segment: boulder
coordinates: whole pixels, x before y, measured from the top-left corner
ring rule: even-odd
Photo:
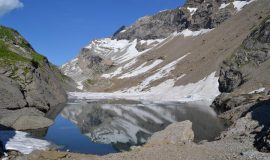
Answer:
[[[192,142],[194,139],[194,133],[192,129],[192,122],[188,120],[186,121],[174,123],[168,126],[166,129],[159,132],[156,132],[150,139],[147,143],[146,145],[150,145],[151,146],[155,145],[170,144],[183,144],[188,142]]]
[[[17,130],[32,130],[46,128],[53,124],[53,121],[47,118],[40,116],[22,116],[18,118],[12,126],[12,128],[13,128]]]
[[[12,126],[18,118],[24,115],[27,116],[42,116],[46,115],[44,113],[40,111],[35,108],[23,108],[21,109],[13,110],[9,110],[1,109],[0,112],[0,125],[7,127],[12,127]]]

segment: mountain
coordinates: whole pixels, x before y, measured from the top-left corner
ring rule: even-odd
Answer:
[[[21,126],[17,126],[20,122],[21,118],[33,116],[42,116],[52,108],[52,107],[65,102],[67,98],[66,93],[62,85],[63,84],[70,79],[62,74],[57,67],[49,62],[47,58],[37,53],[27,41],[16,31],[10,28],[4,26],[0,26],[0,94],[1,92],[0,101],[0,124],[7,127],[19,128],[16,127],[28,129],[27,124]],[[39,117],[32,117],[34,122]],[[44,123],[47,121],[43,119]]]
[[[145,99],[174,101],[177,100],[187,101],[202,100],[212,101],[220,92],[218,86],[219,67],[241,44],[251,31],[255,27],[265,18],[268,12],[268,5],[261,7],[264,2],[251,0],[242,1],[226,0],[188,0],[186,4],[182,7],[171,10],[162,11],[152,16],[147,16],[139,19],[132,25],[128,27],[122,27],[110,38],[94,40],[88,45],[84,47],[76,58],[60,67],[63,73],[76,81],[79,89],[86,91],[97,92],[111,92],[120,97],[126,97],[128,92],[133,99],[145,98]],[[248,92],[268,86],[268,83],[263,82],[244,88]],[[89,98],[98,97],[101,95],[90,94],[86,95],[77,95],[77,98]],[[102,94],[107,97],[112,95]],[[139,94],[143,94],[143,96],[138,97]]]
[[[101,159],[155,159],[244,159],[270,159],[270,86],[269,82],[270,20],[270,5],[269,0],[187,0],[186,4],[182,7],[171,10],[162,11],[152,16],[143,17],[128,27],[122,26],[109,38],[94,40],[88,45],[82,49],[80,54],[73,60],[62,66],[61,70],[77,82],[77,88],[85,92],[73,92],[69,93],[70,98],[81,99],[85,102],[95,99],[132,99],[139,100],[143,103],[150,102],[155,103],[167,101],[197,101],[190,104],[206,102],[216,111],[218,117],[228,124],[227,128],[213,141],[202,141],[195,143],[192,135],[196,137],[196,131],[192,126],[190,122],[175,123],[161,131],[154,134],[144,146],[134,148],[130,151],[116,154],[112,154],[94,158]],[[167,123],[168,117],[180,118],[182,112],[195,114],[191,112],[180,107],[159,106],[153,109],[151,103],[147,104],[139,109],[125,104],[126,108],[119,105],[104,104],[98,106],[94,103],[90,103],[90,107],[82,104],[77,113],[72,107],[64,109],[63,116],[77,124],[83,133],[99,142],[107,142],[109,138],[102,133],[101,128],[105,129],[113,142],[124,142],[128,141],[134,144],[144,142],[145,137],[154,130],[146,129],[151,121]],[[68,157],[85,158],[83,154],[61,153]],[[37,157],[44,157],[44,155],[54,153],[50,151],[31,155]],[[190,116],[196,118],[202,118],[203,114]],[[125,130],[122,126],[131,128],[132,133]],[[160,127],[156,123],[152,123],[151,128]],[[164,112],[165,107],[169,107],[168,111],[171,115]],[[84,117],[88,121],[83,121],[80,117]],[[118,114],[118,118],[113,117]]]

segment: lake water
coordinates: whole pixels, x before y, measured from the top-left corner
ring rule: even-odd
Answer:
[[[214,115],[212,110],[209,107],[192,104],[173,102],[159,103],[143,101],[143,102],[120,100],[109,100],[73,101],[75,100],[69,102],[56,117],[55,122],[47,131],[44,137],[46,139],[61,147],[62,150],[68,150],[72,152],[102,155],[127,150],[132,146],[140,145],[144,144],[151,135],[156,132],[162,130],[171,123],[180,121],[189,120],[193,122],[193,128],[195,135],[195,141],[198,142],[202,140],[213,140],[224,128],[224,124]]]

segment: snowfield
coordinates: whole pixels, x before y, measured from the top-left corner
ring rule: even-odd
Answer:
[[[215,97],[219,95],[220,93],[218,89],[218,77],[215,77],[215,72],[201,80],[195,83],[191,83],[183,86],[175,86],[175,79],[170,79],[158,85],[159,86],[152,87],[147,91],[134,91],[126,90],[109,93],[105,93],[83,92],[69,92],[69,98],[74,99],[117,99],[140,100],[145,100],[158,102],[173,101],[185,102],[198,101],[205,101],[209,103],[209,104],[213,101]]]

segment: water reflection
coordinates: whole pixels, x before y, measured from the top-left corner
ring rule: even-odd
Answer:
[[[215,116],[209,107],[189,104],[177,103],[164,103],[144,102],[140,102],[120,100],[105,100],[103,101],[94,101],[88,102],[82,101],[78,103],[71,103],[66,106],[61,113],[62,116],[75,124],[80,129],[81,133],[88,137],[94,142],[106,144],[113,144],[113,146],[119,150],[125,150],[134,145],[140,145],[146,142],[149,137],[155,132],[162,130],[168,125],[173,122],[188,120],[193,121],[193,129],[195,133],[195,141],[206,140],[212,140],[224,129],[223,125]]]

